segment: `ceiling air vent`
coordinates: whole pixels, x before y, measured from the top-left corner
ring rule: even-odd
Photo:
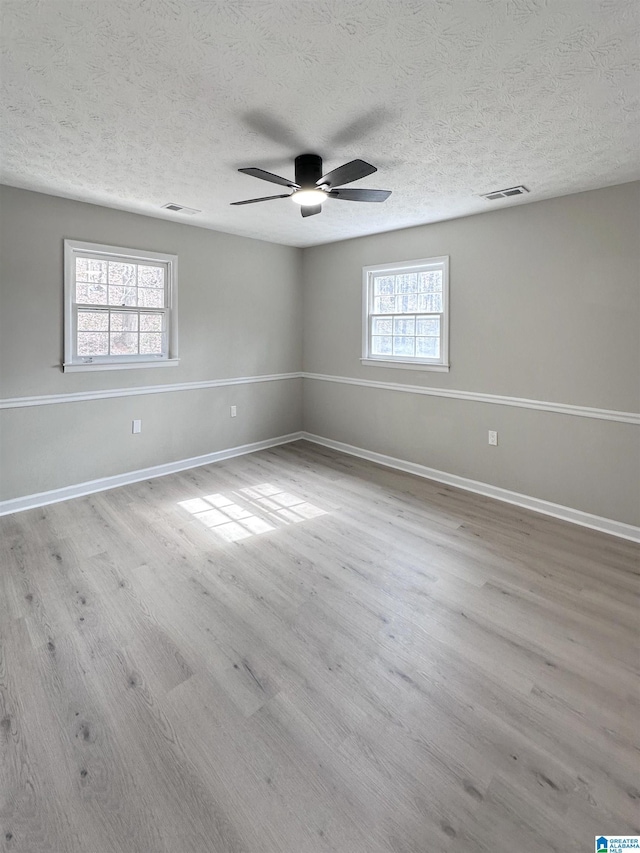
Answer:
[[[179,212],[190,215],[193,215],[201,212],[200,210],[194,209],[173,203],[168,203],[162,206],[164,210],[165,209],[174,212]]]
[[[481,194],[481,197],[491,201],[501,199],[522,195],[530,191],[523,185],[513,187],[491,192],[485,194]]]

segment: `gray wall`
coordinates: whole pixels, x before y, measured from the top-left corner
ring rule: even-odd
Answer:
[[[640,408],[640,239],[640,184],[629,184],[451,221],[301,250],[5,187],[1,188],[0,369],[2,398],[69,393],[300,371],[407,385],[460,390],[630,412]],[[640,524],[640,454],[637,426],[617,422],[307,379],[266,383],[0,410],[0,501],[292,433],[303,427],[315,434],[631,524]],[[175,368],[62,374],[62,241],[65,237],[179,254],[180,367]],[[447,374],[361,366],[361,270],[363,265],[449,254],[451,261],[451,371]],[[499,430],[499,447],[487,446],[487,429]],[[142,418],[143,434],[131,436],[131,419]],[[238,405],[238,418],[229,419],[230,404]]]
[[[477,216],[306,249],[303,256],[304,304],[304,371],[312,373],[499,395],[637,413],[640,406],[640,184],[634,183],[491,212]],[[310,380],[304,382],[303,427],[312,433],[627,523],[640,524],[640,452],[637,426],[555,413]],[[451,323],[449,374],[361,366],[362,266],[442,255],[450,255]],[[499,447],[487,446],[487,429],[499,430]]]
[[[2,399],[294,372],[301,370],[301,250],[6,187],[1,187],[0,370]],[[301,425],[301,379],[268,383],[0,410],[0,501],[203,454],[296,431]],[[63,374],[60,367],[63,351],[63,238],[174,253],[179,255],[179,367]],[[142,418],[142,434],[131,435],[131,419]],[[238,405],[238,418],[229,418],[230,404]]]

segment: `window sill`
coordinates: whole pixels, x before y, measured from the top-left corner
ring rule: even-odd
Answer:
[[[63,372],[67,373],[72,372],[83,372],[150,368],[156,368],[177,367],[179,363],[179,358],[149,361],[113,363],[103,362],[62,364]]]
[[[391,361],[379,359],[365,358],[361,358],[360,361],[363,366],[387,368],[442,372],[449,372],[451,366],[447,364],[426,363],[418,362],[409,362]]]

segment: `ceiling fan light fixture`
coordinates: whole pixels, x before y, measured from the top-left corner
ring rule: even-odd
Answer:
[[[391,194],[390,190],[363,189],[348,189],[341,186],[375,173],[377,169],[365,161],[357,159],[349,162],[323,175],[322,158],[316,154],[303,154],[295,157],[295,181],[291,180],[256,167],[243,167],[238,172],[289,188],[293,192],[272,196],[248,199],[230,203],[234,205],[244,205],[284,198],[291,198],[301,209],[301,216],[305,218],[321,213],[323,209],[322,205],[326,198],[357,202],[384,202]]]
[[[323,203],[327,196],[325,191],[318,189],[302,189],[294,191],[290,197],[296,204],[303,206],[314,206]]]

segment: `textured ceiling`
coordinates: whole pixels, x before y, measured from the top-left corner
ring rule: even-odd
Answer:
[[[489,210],[524,200],[486,202],[477,194],[522,183],[532,189],[527,202],[639,178],[639,6],[635,0],[229,0],[4,0],[2,7],[2,181],[12,185],[298,246],[306,246]],[[379,172],[352,185],[393,190],[384,205],[326,201],[322,214],[302,220],[298,206],[287,200],[230,208],[231,201],[278,193],[281,188],[238,173],[239,166],[255,166],[293,177],[293,157],[306,151],[321,154],[327,171],[357,156],[377,165]],[[193,218],[159,210],[168,201],[202,210]]]

